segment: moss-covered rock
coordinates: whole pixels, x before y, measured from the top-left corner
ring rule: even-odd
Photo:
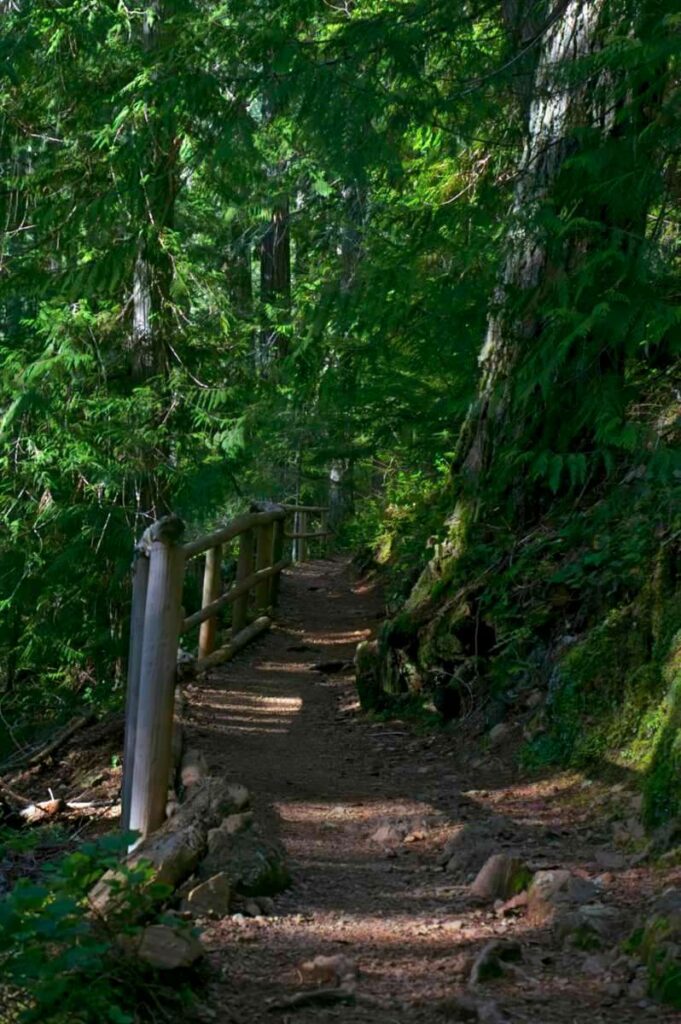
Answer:
[[[634,936],[631,946],[638,954],[647,967],[650,994],[660,1001],[681,1009],[681,910],[672,910],[668,913],[654,914]]]
[[[604,763],[616,763],[639,779],[644,793],[644,816],[650,827],[681,814],[681,597],[675,592],[662,599],[648,588],[630,605],[612,610],[577,641],[559,647],[549,681],[548,729],[532,743],[530,750],[540,760],[569,763],[579,767],[597,768]]]

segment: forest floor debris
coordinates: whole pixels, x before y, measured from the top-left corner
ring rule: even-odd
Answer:
[[[639,797],[629,779],[609,783],[566,772],[524,773],[517,768],[517,736],[482,755],[479,740],[455,725],[430,733],[407,721],[370,719],[359,712],[352,672],[314,672],[321,659],[349,661],[356,642],[370,636],[380,604],[377,592],[354,582],[343,560],[300,565],[282,580],[282,619],[269,636],[200,683],[188,684],[187,741],[202,752],[211,773],[247,781],[268,849],[285,848],[292,886],[275,897],[226,896],[218,909],[212,890],[202,919],[201,945],[209,967],[194,1018],[224,1024],[294,1019],[301,1024],[346,1021],[350,1024],[429,1024],[448,1019],[505,1024],[681,1024],[681,1014],[649,998],[646,968],[635,951],[621,948],[635,923],[680,913],[681,869],[674,857],[662,864],[638,826]],[[111,829],[116,813],[121,731],[100,725],[81,730],[49,762],[12,776],[11,783],[36,796],[50,789],[67,804],[58,816],[62,834],[46,825],[44,850],[31,850],[0,862],[7,879],[38,873],[42,861],[77,840]],[[478,897],[471,887],[490,858],[495,865],[522,864],[522,892]],[[250,810],[226,818],[225,831],[238,837],[251,832]],[[186,952],[152,933],[166,963]],[[91,807],[69,809],[78,800]]]
[[[619,949],[633,922],[648,913],[655,895],[681,882],[680,868],[662,871],[636,859],[643,840],[635,827],[638,797],[630,781],[593,781],[573,772],[522,773],[517,766],[517,730],[484,755],[477,739],[455,725],[430,733],[407,721],[370,719],[359,712],[352,672],[314,672],[322,660],[349,660],[356,644],[375,629],[379,597],[366,583],[356,584],[340,559],[300,565],[282,580],[282,618],[271,634],[191,693],[187,728],[192,742],[204,749],[211,770],[247,780],[257,816],[286,851],[293,885],[273,900],[271,916],[234,915],[209,923],[202,937],[213,972],[197,1014],[208,1012],[217,1023],[295,1019],[299,1024],[344,1021],[354,1024],[429,1024],[446,1019],[515,1024],[681,1024],[681,1014],[648,998],[641,961]],[[488,857],[521,858],[548,903],[547,880],[553,878],[564,929],[554,929],[555,907],[546,912],[549,920],[530,918],[527,892],[481,901],[469,888]],[[470,986],[472,972],[485,950],[511,950],[511,958],[497,957],[502,969]],[[347,961],[357,967],[357,975],[344,980],[322,968]],[[321,964],[321,983],[302,977],[301,964]]]

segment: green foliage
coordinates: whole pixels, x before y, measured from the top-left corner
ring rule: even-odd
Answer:
[[[151,885],[152,870],[142,863],[131,869],[120,869],[119,857],[131,839],[130,835],[103,838],[95,843],[88,843],[56,862],[45,866],[38,880],[21,880],[0,902],[0,1004],[7,1008],[9,1021],[78,1024],[132,1024],[144,1018],[146,1010],[170,1008],[172,1001],[187,997],[189,992],[165,990],[152,971],[124,953],[126,939],[131,942],[138,929],[129,922],[146,917],[168,888]],[[114,919],[104,922],[91,912],[87,898],[89,889],[105,870],[115,867],[121,874],[121,896]]]

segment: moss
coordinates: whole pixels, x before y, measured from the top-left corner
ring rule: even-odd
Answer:
[[[417,632],[417,626],[412,617],[408,612],[402,611],[385,625],[382,634],[382,639],[387,645],[397,648],[403,648],[408,647],[415,637]]]
[[[681,960],[679,956],[679,940],[681,936],[681,921],[676,914],[670,917],[658,916],[650,920],[645,927],[637,931],[628,944],[628,949],[639,957],[648,969],[649,990],[652,997],[681,1010]]]
[[[536,766],[559,762],[577,767],[601,767],[616,764],[633,772],[642,781],[645,820],[651,827],[681,813],[681,602],[675,593],[662,600],[644,593],[636,603],[612,611],[606,618],[560,658],[554,670],[549,704],[550,730],[527,746],[522,757],[526,764]]]
[[[461,660],[463,653],[463,645],[458,634],[462,624],[470,619],[470,610],[464,602],[454,605],[446,605],[421,633],[418,659],[420,666],[425,669],[444,663],[451,663]]]

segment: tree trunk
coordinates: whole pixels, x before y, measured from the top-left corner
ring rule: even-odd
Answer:
[[[274,206],[269,224],[261,242],[260,262],[261,299],[264,306],[268,306],[277,312],[275,323],[268,312],[264,313],[265,321],[261,333],[259,351],[259,362],[264,368],[277,359],[288,354],[288,339],[278,331],[276,321],[282,316],[286,317],[290,308],[291,293],[290,223],[288,198],[284,197]]]
[[[509,378],[524,348],[538,334],[538,315],[529,308],[519,319],[515,311],[518,295],[528,295],[537,289],[548,269],[545,240],[533,217],[550,190],[567,158],[574,150],[574,128],[580,125],[595,125],[601,112],[590,94],[594,86],[593,80],[573,85],[566,70],[596,50],[600,44],[599,26],[605,0],[555,0],[548,14],[534,77],[528,120],[528,132],[518,174],[511,212],[511,227],[507,239],[507,251],[499,285],[494,296],[485,339],[479,359],[481,374],[477,400],[469,415],[462,434],[458,463],[477,489],[510,425],[506,422],[509,409]],[[507,4],[518,12],[519,3]]]
[[[132,377],[140,383],[155,377],[162,382],[167,376],[169,368],[168,347],[171,327],[170,292],[173,275],[173,265],[164,234],[173,227],[175,204],[179,183],[177,163],[178,141],[171,126],[160,129],[155,126],[149,138],[146,157],[139,169],[139,201],[136,213],[139,226],[137,254],[133,271],[132,318],[130,340]],[[161,492],[154,468],[158,461],[158,453],[150,453],[152,461],[138,486],[138,510],[147,520],[159,518],[169,511],[169,497]],[[141,38],[142,49],[148,60],[152,58],[163,30],[163,0],[152,0],[142,23]]]

